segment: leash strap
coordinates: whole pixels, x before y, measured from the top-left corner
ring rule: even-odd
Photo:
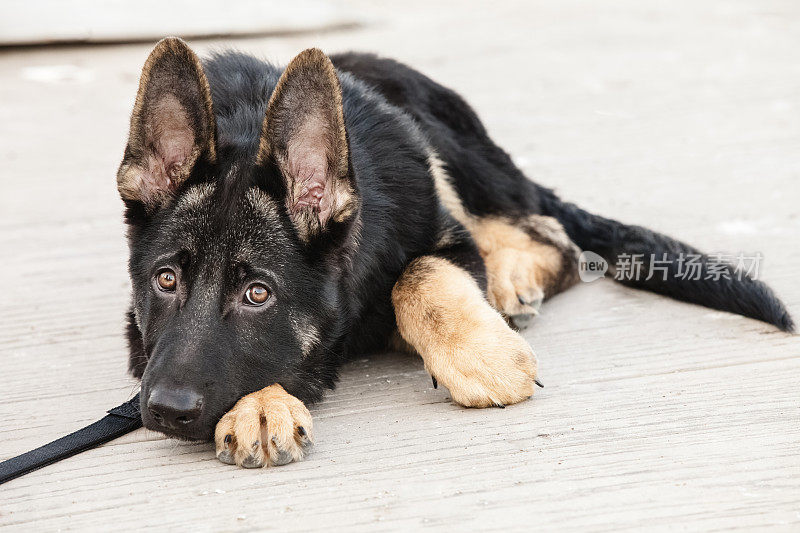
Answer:
[[[139,404],[139,393],[134,398],[108,411],[108,415],[97,421],[79,430],[40,447],[0,463],[0,484],[6,482],[43,467],[103,444],[141,427],[142,423]]]

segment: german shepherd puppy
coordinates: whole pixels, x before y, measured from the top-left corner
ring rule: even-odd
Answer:
[[[179,438],[215,440],[218,460],[250,468],[300,461],[314,437],[307,406],[335,384],[338,368],[348,357],[394,346],[419,354],[433,379],[448,389],[454,402],[469,407],[505,406],[530,398],[537,383],[537,361],[531,348],[507,320],[534,315],[542,301],[576,282],[578,251],[591,250],[613,264],[620,254],[667,255],[699,252],[664,235],[589,214],[529,180],[491,139],[472,109],[457,94],[398,62],[366,54],[326,55],[318,49],[304,50],[283,69],[237,52],[221,53],[201,61],[180,38],[161,40],[145,63],[132,115],[129,139],[116,180],[126,208],[133,294],[129,317],[130,371],[141,380],[141,411],[145,426]],[[688,280],[676,278],[674,262],[667,278],[626,280],[631,286],[765,321],[789,331],[792,318],[767,286],[746,276]]]

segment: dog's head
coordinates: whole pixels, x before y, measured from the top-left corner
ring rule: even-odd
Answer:
[[[302,399],[315,399],[325,382],[326,348],[336,332],[340,273],[347,263],[360,207],[351,169],[339,81],[330,60],[319,50],[307,50],[290,62],[273,91],[259,132],[253,132],[251,144],[219,141],[214,105],[233,106],[233,102],[213,102],[211,89],[197,57],[179,38],[161,40],[145,63],[131,121],[130,136],[117,178],[129,225],[130,269],[133,290],[131,347],[133,372],[142,376],[142,416],[146,426],[178,437],[210,439],[217,421],[241,396],[277,382]]]

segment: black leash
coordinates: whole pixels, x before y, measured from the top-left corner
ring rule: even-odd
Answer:
[[[97,421],[79,430],[40,447],[0,463],[0,484],[61,460],[103,444],[141,427],[142,423],[139,402],[139,393],[134,398],[108,411],[108,415]]]

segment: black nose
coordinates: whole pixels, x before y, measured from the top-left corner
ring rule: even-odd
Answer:
[[[150,393],[147,404],[148,411],[155,422],[162,426],[178,430],[186,428],[201,417],[203,409],[203,398],[201,394],[191,389],[161,386],[157,386]]]

